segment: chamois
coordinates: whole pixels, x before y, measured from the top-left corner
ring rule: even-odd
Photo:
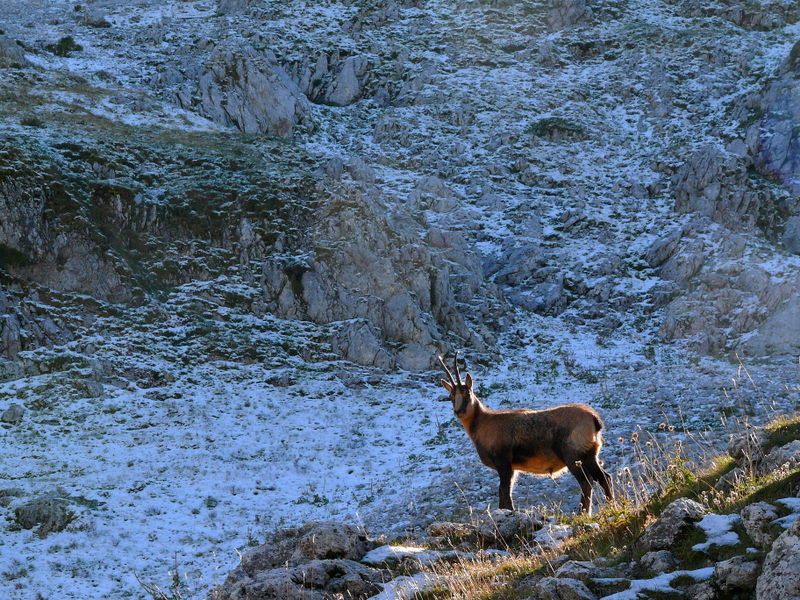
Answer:
[[[472,376],[468,373],[462,383],[457,356],[454,360],[455,379],[440,355],[439,360],[450,381],[442,379],[441,383],[448,393],[454,411],[472,441],[483,464],[497,471],[500,479],[499,492],[499,508],[514,510],[512,490],[519,471],[540,475],[558,476],[569,470],[579,483],[581,490],[581,511],[591,514],[592,480],[598,482],[609,500],[613,499],[611,476],[601,467],[598,457],[602,444],[602,420],[595,410],[585,404],[567,404],[544,410],[493,410],[485,406],[474,393]]]

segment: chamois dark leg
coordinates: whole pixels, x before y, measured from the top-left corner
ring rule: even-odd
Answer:
[[[503,509],[514,510],[512,498],[512,491],[514,480],[514,472],[510,463],[503,462],[495,465],[500,479],[499,492],[499,508]]]
[[[596,456],[591,456],[584,460],[584,467],[588,475],[593,479],[599,483],[603,490],[606,498],[609,501],[614,499],[612,480],[609,474],[600,466]]]
[[[585,512],[591,515],[592,485],[585,471],[582,462],[579,467],[574,460],[568,463],[568,469],[577,480],[581,489],[582,496],[581,499],[581,513]]]

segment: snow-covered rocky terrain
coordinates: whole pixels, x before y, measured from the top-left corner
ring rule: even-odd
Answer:
[[[603,457],[614,473],[636,462],[623,440],[639,430],[693,447],[725,445],[728,431],[798,407],[800,396],[800,10],[793,0],[695,2],[690,0],[376,0],[368,1],[174,0],[98,1],[0,0],[0,516],[0,590],[11,599],[141,598],[140,580],[167,587],[175,577],[185,598],[202,598],[238,561],[238,552],[279,526],[331,518],[364,524],[371,534],[396,535],[496,503],[496,475],[481,465],[437,384],[436,355],[462,350],[488,406],[541,408],[569,401],[588,402],[601,411],[608,427]],[[525,478],[515,492],[517,504],[577,507],[577,484]],[[15,517],[14,508],[48,494],[61,521],[26,530]]]

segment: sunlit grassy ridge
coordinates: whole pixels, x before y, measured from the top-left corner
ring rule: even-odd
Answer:
[[[759,475],[752,471],[721,490],[714,486],[738,464],[728,455],[712,455],[697,464],[687,458],[682,443],[656,449],[654,443],[636,451],[641,453],[643,476],[637,477],[624,470],[617,480],[618,498],[616,502],[602,506],[594,516],[555,514],[560,520],[573,526],[574,532],[559,549],[540,551],[522,541],[509,545],[510,555],[501,559],[464,559],[437,570],[449,577],[448,584],[417,594],[416,600],[450,599],[479,600],[521,600],[530,596],[531,589],[525,580],[554,574],[552,564],[556,557],[567,555],[573,560],[592,560],[602,557],[610,564],[638,559],[645,551],[635,543],[649,524],[659,517],[666,506],[680,498],[687,498],[700,502],[712,512],[723,514],[735,513],[753,502],[762,501],[768,502],[796,494],[800,487],[800,469],[787,467]],[[780,416],[764,428],[768,436],[762,447],[765,452],[800,438],[800,416]],[[692,549],[693,545],[705,539],[703,532],[697,528],[681,539],[672,552],[681,568],[698,568],[711,560],[707,554]],[[744,552],[751,544],[742,526],[737,524],[734,528],[741,541],[737,545],[715,548],[713,559],[722,560]],[[764,552],[750,552],[749,558],[763,560]],[[648,443],[635,439],[634,445]]]

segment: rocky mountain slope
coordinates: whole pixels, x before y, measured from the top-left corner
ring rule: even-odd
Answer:
[[[4,0],[0,19],[0,407],[6,456],[0,469],[0,489],[12,490],[2,572],[14,595],[124,598],[141,591],[134,574],[162,580],[172,568],[196,594],[210,586],[212,563],[235,564],[235,550],[278,526],[342,513],[393,532],[423,527],[438,517],[493,501],[494,476],[481,468],[435,388],[435,354],[463,349],[489,405],[544,407],[560,401],[589,401],[603,412],[609,432],[605,458],[616,470],[637,465],[615,439],[666,421],[719,446],[739,421],[797,409],[800,341],[800,70],[798,10],[791,1],[766,0],[749,3],[629,0],[282,2],[239,0],[118,3]],[[14,504],[55,490],[75,517],[42,540],[13,520]],[[523,504],[573,498],[572,484],[533,481],[518,490]]]

